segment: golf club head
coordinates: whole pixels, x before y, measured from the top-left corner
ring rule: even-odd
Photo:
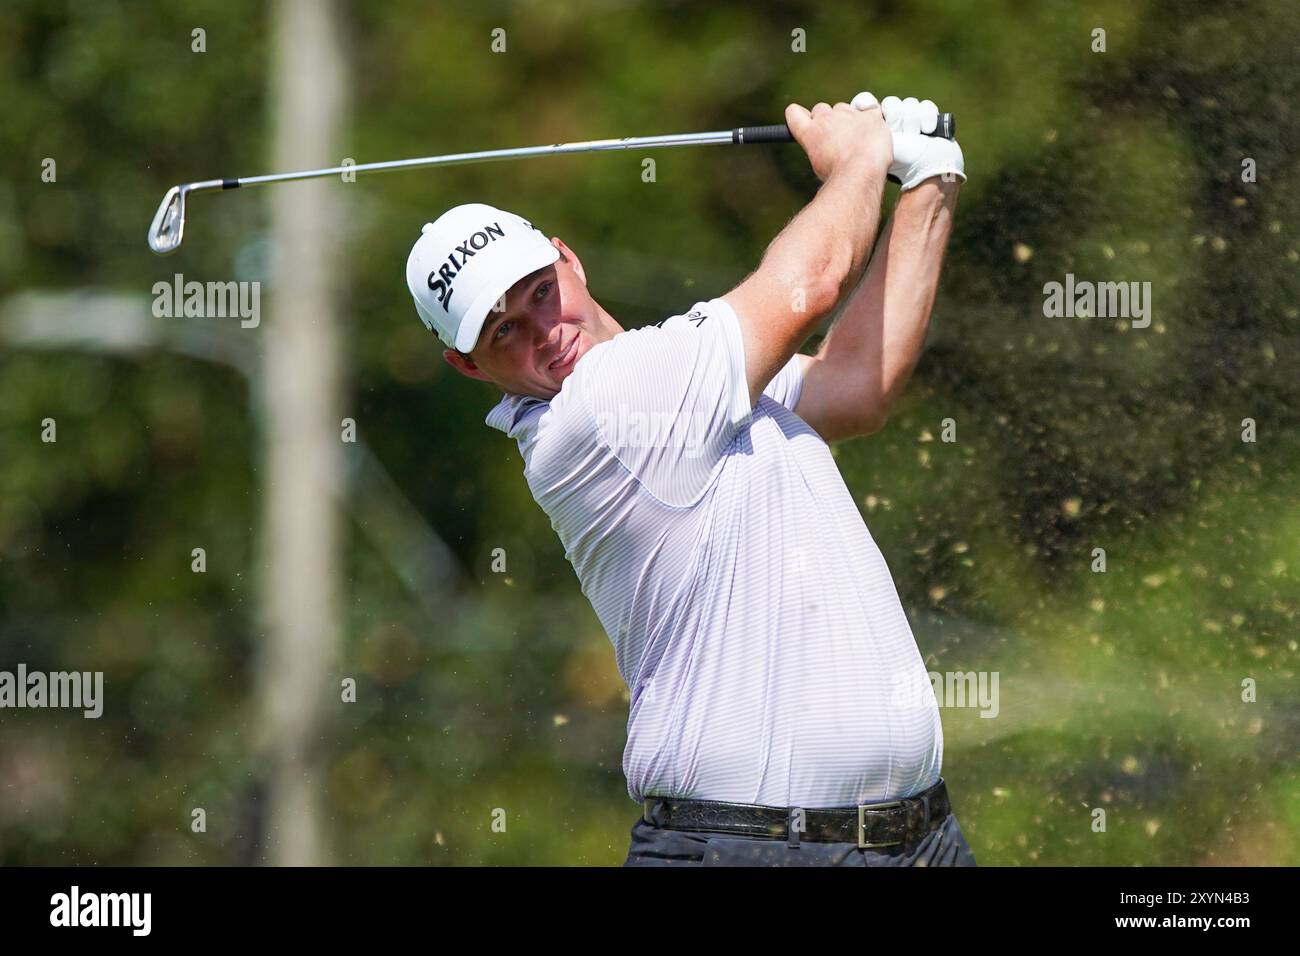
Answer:
[[[188,188],[184,186],[173,186],[165,195],[153,219],[148,235],[148,245],[154,253],[160,255],[167,255],[175,251],[180,245],[183,238],[185,219],[185,201]]]

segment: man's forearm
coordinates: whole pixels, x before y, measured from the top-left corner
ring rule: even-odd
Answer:
[[[771,274],[788,277],[794,289],[802,289],[809,312],[829,312],[847,289],[852,288],[862,276],[879,226],[885,176],[883,170],[854,167],[841,170],[827,180],[810,203],[794,217],[770,244],[764,255],[761,268],[771,268]],[[810,315],[810,325],[815,326],[819,316]]]
[[[896,400],[920,356],[938,286],[944,251],[950,234],[960,183],[945,183],[936,177],[901,195],[879,241],[861,284],[855,289],[818,352],[819,374],[834,377],[835,391],[860,410],[866,420],[880,422]]]

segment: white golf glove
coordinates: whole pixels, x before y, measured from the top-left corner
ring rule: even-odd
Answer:
[[[913,97],[903,99],[890,95],[879,103],[870,92],[863,92],[854,97],[852,105],[857,109],[881,108],[884,121],[892,133],[894,160],[888,173],[900,181],[903,192],[911,189],[927,179],[944,174],[966,180],[963,154],[957,141],[924,134],[933,132],[937,125],[939,112],[932,100],[919,101]]]

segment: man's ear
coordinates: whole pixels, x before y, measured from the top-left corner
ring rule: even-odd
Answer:
[[[477,366],[469,356],[452,349],[446,349],[443,353],[444,359],[454,368],[462,374],[470,378],[490,382],[490,377],[481,370]]]
[[[587,281],[583,267],[580,261],[576,255],[562,240],[557,237],[553,237],[550,241],[561,253],[566,259],[570,268],[575,272],[584,285],[587,285]]]

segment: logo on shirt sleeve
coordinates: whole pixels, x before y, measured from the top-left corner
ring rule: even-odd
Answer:
[[[705,320],[709,318],[709,313],[701,310],[693,310],[681,316],[699,328]],[[662,327],[673,316],[655,323],[655,327]]]

